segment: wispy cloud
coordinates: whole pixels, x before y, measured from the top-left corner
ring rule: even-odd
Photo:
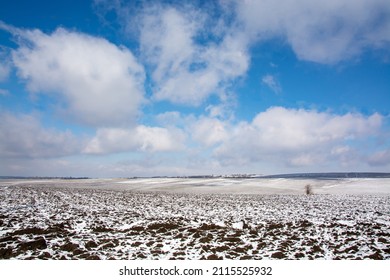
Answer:
[[[282,89],[279,82],[278,81],[275,76],[268,74],[262,77],[262,83],[271,89],[274,93],[279,94],[282,90]]]
[[[387,150],[382,150],[375,153],[371,155],[368,159],[368,163],[373,166],[390,166],[390,149],[385,149]]]
[[[152,68],[153,88],[153,95],[156,100],[167,100],[174,103],[198,106],[211,95],[222,95],[230,82],[245,74],[249,65],[249,59],[245,43],[241,41],[238,34],[228,33],[219,38],[218,42],[214,41],[199,43],[197,38],[201,37],[206,25],[207,14],[191,8],[184,11],[171,7],[162,7],[158,5],[145,10],[141,19],[140,38],[141,50],[147,64]]]
[[[6,54],[0,51],[0,82],[7,80],[9,76],[11,68],[11,63],[10,63],[8,58]]]
[[[273,37],[284,37],[292,47],[294,51],[300,59],[321,63],[332,64],[357,56],[368,47],[381,48],[388,47],[390,42],[390,6],[387,0],[357,0],[352,2],[347,0],[313,1],[308,0],[266,1],[248,0],[250,1],[236,1],[236,11],[239,19],[245,26],[245,31],[252,41],[264,40]]]
[[[2,89],[0,87],[0,96],[9,96],[10,94],[8,90]]]

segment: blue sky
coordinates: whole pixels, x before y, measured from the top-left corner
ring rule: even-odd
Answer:
[[[265,174],[305,172],[362,171],[390,171],[390,7],[387,0],[275,1],[118,1],[96,0],[92,1],[1,1],[0,13],[0,175],[117,177],[140,176],[249,173]]]

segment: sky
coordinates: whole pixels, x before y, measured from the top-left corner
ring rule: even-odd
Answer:
[[[25,176],[73,176],[106,177],[212,175],[244,173],[269,174],[311,172],[390,172],[390,6],[388,0],[336,0],[320,1],[304,0],[188,1],[62,0],[56,1],[0,0],[0,175]]]

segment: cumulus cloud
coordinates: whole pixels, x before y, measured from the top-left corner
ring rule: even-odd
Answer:
[[[202,117],[192,123],[189,127],[189,132],[191,135],[193,140],[207,147],[223,142],[228,136],[227,124],[219,119],[206,117]]]
[[[206,44],[198,42],[206,26],[207,14],[191,8],[183,10],[173,7],[155,6],[145,10],[141,18],[140,39],[141,51],[147,63],[152,69],[152,76],[154,88],[154,99],[159,100],[168,100],[176,104],[199,105],[208,97],[213,94],[222,95],[229,82],[245,74],[249,65],[249,60],[245,43],[240,39],[238,34],[229,33],[225,34],[218,41],[213,41]]]
[[[316,62],[330,64],[349,59],[358,55],[367,48],[388,48],[390,41],[390,6],[387,0],[338,0],[320,1],[302,0],[272,1],[262,0],[236,1],[236,10],[238,19],[245,27],[245,32],[253,41],[264,40],[277,36],[286,38],[286,39],[300,59]]]
[[[174,111],[172,112],[167,112],[160,114],[156,117],[157,122],[162,125],[172,128],[176,128],[186,134],[186,137],[191,143],[204,148],[208,148],[216,145],[221,143],[228,138],[230,125],[228,121],[224,121],[213,116],[212,115],[208,116],[203,115],[199,116],[189,115],[184,115],[179,112]]]
[[[177,129],[170,129],[159,127],[151,127],[140,125],[132,129],[120,128],[104,128],[98,129],[95,137],[91,139],[84,150],[84,153],[91,154],[104,154],[122,152],[134,152],[138,151],[147,152],[163,152],[180,150],[183,146],[185,137],[181,131]]]
[[[262,77],[262,83],[269,87],[274,93],[280,93],[281,91],[281,87],[278,81],[275,76],[268,74]]]
[[[46,34],[38,30],[17,30],[22,39],[19,43],[20,47],[12,52],[12,59],[20,77],[25,80],[30,91],[40,93],[44,92],[56,99],[60,98],[64,110],[78,122],[94,126],[122,125],[134,121],[138,113],[139,107],[143,100],[144,69],[129,50],[124,47],[119,47],[104,39],[59,28],[51,34]]]
[[[1,123],[0,121],[0,157],[5,158],[47,158],[58,157],[75,154],[81,151],[82,144],[82,139],[78,139],[69,131],[58,131],[54,129],[44,128],[37,117],[25,114],[16,116],[10,113],[4,112],[0,114]]]
[[[308,165],[335,158],[339,155],[343,154],[343,150],[338,147],[343,144],[356,140],[372,136],[379,132],[382,122],[382,117],[376,114],[366,117],[359,114],[351,114],[339,115],[311,110],[295,109],[288,109],[281,107],[273,107],[256,116],[251,123],[245,122],[240,123],[233,129],[229,138],[214,151],[216,157],[227,164],[238,162],[245,163],[268,160],[283,162],[288,165],[297,166]]]

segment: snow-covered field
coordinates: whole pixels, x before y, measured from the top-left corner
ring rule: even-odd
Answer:
[[[207,179],[157,178],[125,180],[0,180],[0,259],[225,259],[390,259],[390,179],[347,179],[343,180],[287,179],[253,179],[213,178]],[[313,187],[314,195],[304,195],[304,187],[307,183]]]

